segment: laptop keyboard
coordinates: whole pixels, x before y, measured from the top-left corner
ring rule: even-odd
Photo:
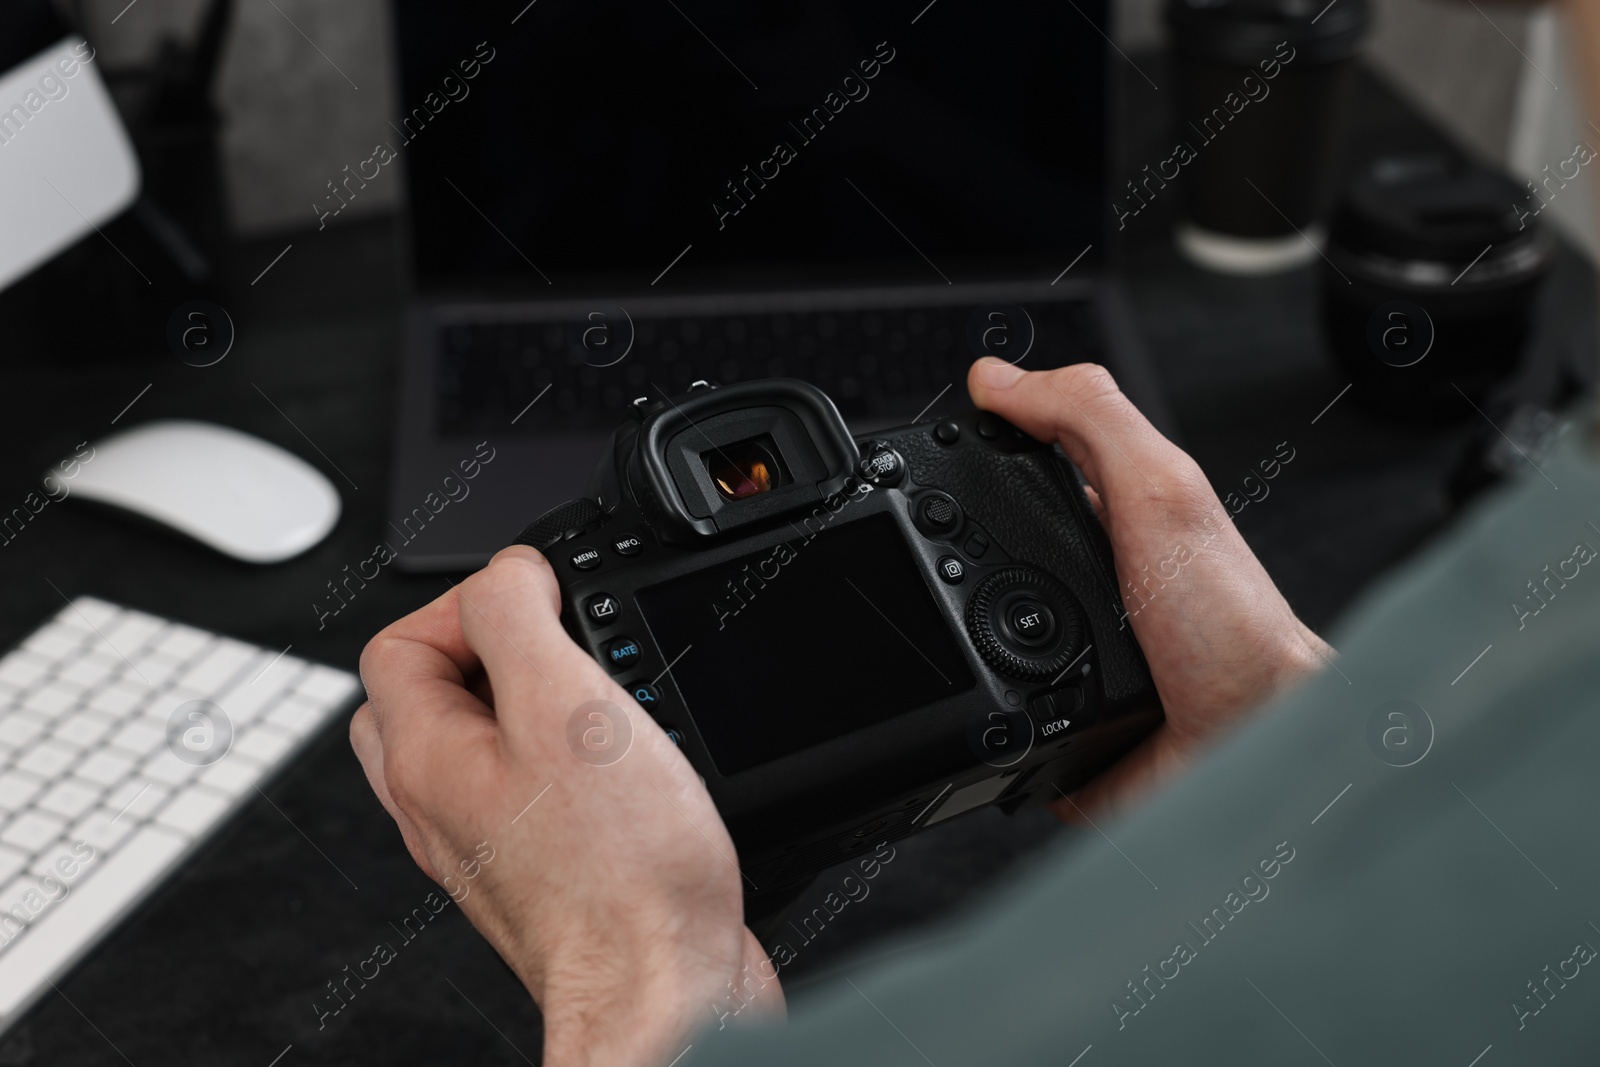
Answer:
[[[886,425],[912,419],[952,382],[959,393],[990,305],[959,304],[943,306],[768,312],[633,319],[633,346],[617,363],[582,347],[582,328],[566,321],[514,319],[448,322],[438,328],[436,356],[437,430],[444,436],[517,433],[532,435],[612,428],[632,399],[662,390],[674,395],[699,378],[726,384],[759,377],[790,377],[809,381],[828,393],[851,425]],[[1035,340],[1022,364],[1034,370],[1084,361],[1105,362],[1105,341],[1096,305],[1081,297],[1026,304]]]
[[[257,789],[361,690],[354,675],[89,597],[79,597],[0,660],[0,1031],[9,1026],[29,1003],[176,868],[182,858],[257,794]]]

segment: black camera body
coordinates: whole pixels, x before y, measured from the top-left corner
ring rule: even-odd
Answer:
[[[678,744],[705,782],[738,848],[748,888],[764,891],[790,885],[870,848],[993,802],[1010,811],[1068,793],[1136,744],[1163,719],[1151,677],[1122,611],[1110,549],[1069,460],[989,413],[973,412],[853,439],[829,398],[804,382],[772,378],[720,388],[697,382],[682,398],[637,402],[596,473],[591,495],[554,508],[517,538],[545,552],[559,577],[565,627]]]

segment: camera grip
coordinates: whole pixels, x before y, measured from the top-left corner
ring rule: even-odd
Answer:
[[[1071,462],[1048,446],[1007,453],[975,443],[951,447],[939,444],[930,434],[916,433],[895,440],[917,483],[948,492],[981,525],[1001,539],[1003,549],[1015,559],[1040,568],[1062,580],[1084,607],[1107,701],[1114,706],[1154,699],[1154,690],[1145,660],[1124,620],[1110,544],[1089,503]]]

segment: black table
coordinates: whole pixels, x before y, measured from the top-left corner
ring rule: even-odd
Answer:
[[[344,492],[346,510],[331,538],[302,558],[271,569],[250,568],[71,501],[50,505],[1,551],[0,643],[13,643],[62,606],[62,596],[95,595],[353,670],[364,642],[384,624],[446,590],[445,576],[409,576],[389,568],[321,630],[312,606],[343,567],[365,558],[383,533],[399,301],[393,222],[384,220],[252,243],[236,250],[228,309],[239,329],[235,350],[219,365],[198,370],[176,361],[158,336],[130,338],[127,348],[85,363],[51,357],[48,328],[13,332],[3,369],[8,416],[0,424],[0,501],[19,504],[41,470],[83,441],[108,435],[112,419],[139,395],[119,425],[161,417],[199,417],[272,440],[324,468]],[[273,1064],[383,1062],[537,1063],[541,1041],[539,1014],[523,990],[454,907],[447,909],[336,1016],[320,1021],[315,1003],[380,941],[398,942],[392,926],[434,888],[412,865],[391,822],[368,790],[341,726],[332,727],[225,831],[0,1042],[0,1063]],[[1441,487],[1472,426],[1370,420],[1347,397],[1327,408],[1346,384],[1328,361],[1314,321],[1314,270],[1255,280],[1209,276],[1180,261],[1166,236],[1167,217],[1152,210],[1127,230],[1117,254],[1185,444],[1224,494],[1286,440],[1297,457],[1237,522],[1295,608],[1313,627],[1327,625],[1384,569],[1425,541],[1448,519]],[[928,923],[1000,879],[1039,847],[1071,837],[1042,811],[1009,818],[986,811],[901,845],[865,900],[848,906],[784,973],[791,989],[894,931],[934,937]],[[1564,247],[1544,296],[1533,350],[1540,359],[1594,351],[1593,276],[1584,260]],[[1355,144],[1363,151],[1440,136],[1369,75],[1358,81]],[[1131,176],[1164,140],[1162,101],[1124,69],[1127,116],[1120,152]],[[255,286],[248,282],[292,241],[292,247]],[[825,875],[812,892],[818,898],[838,881]]]

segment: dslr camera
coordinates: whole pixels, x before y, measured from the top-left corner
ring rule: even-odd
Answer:
[[[1110,547],[1068,459],[989,413],[972,412],[853,438],[830,398],[806,382],[772,378],[718,387],[698,381],[681,397],[636,401],[595,474],[589,495],[548,511],[516,539],[546,553],[560,581],[564,625],[676,743],[703,779],[738,848],[748,893],[781,890],[866,850],[993,803],[1009,812],[1067,794],[1140,741],[1163,717],[1148,670],[1121,609]],[[583,745],[614,743],[606,733],[583,731]]]

